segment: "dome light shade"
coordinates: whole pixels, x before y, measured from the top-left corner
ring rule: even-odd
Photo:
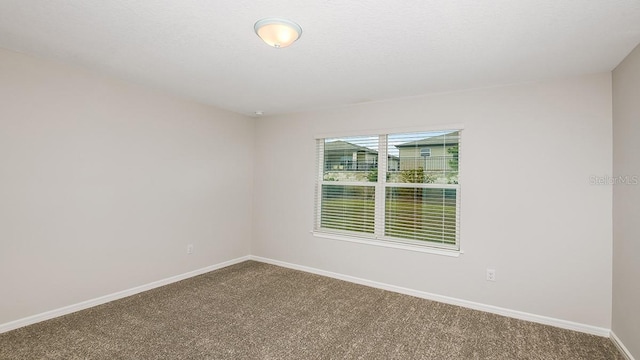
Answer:
[[[299,25],[292,21],[284,19],[272,18],[266,18],[255,22],[254,29],[257,35],[267,44],[275,48],[283,48],[289,46],[299,38],[302,33],[302,29]]]

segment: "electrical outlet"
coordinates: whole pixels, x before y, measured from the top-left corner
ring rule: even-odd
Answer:
[[[193,244],[188,244],[187,249],[187,254],[192,254],[194,250],[194,248]]]
[[[496,281],[496,273],[495,269],[486,269],[486,280],[489,281]]]

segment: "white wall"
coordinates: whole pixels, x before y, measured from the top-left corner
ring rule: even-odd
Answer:
[[[339,109],[263,118],[256,125],[254,228],[251,254],[403,287],[604,328],[611,328],[612,250],[612,186],[590,184],[590,177],[612,174],[612,152],[611,76],[607,73],[562,80],[486,89],[351,106]],[[455,258],[313,237],[309,232],[313,225],[315,167],[314,134],[447,124],[464,124],[461,157],[462,174],[461,241],[465,254]],[[497,269],[497,283],[485,282],[485,270],[488,266]]]
[[[640,245],[640,184],[631,185],[620,183],[613,186],[613,312],[612,329],[636,359],[640,359],[640,263],[639,259]],[[640,177],[640,45],[613,71],[613,173],[615,177]]]
[[[0,324],[123,290],[246,255],[250,253],[254,120],[249,118],[166,95],[75,68],[0,50]],[[195,254],[187,256],[185,249],[190,242],[195,245]]]
[[[0,301],[0,324],[250,254],[438,294],[606,328],[611,326],[612,249],[612,186],[590,184],[590,177],[612,174],[611,79],[609,73],[562,80],[445,94],[346,107],[339,109],[263,118],[258,121],[163,94],[75,68],[0,50]],[[462,159],[462,243],[465,253],[459,259],[311,237],[315,173],[314,134],[448,124],[464,124]],[[484,281],[486,267],[497,268],[497,283]],[[186,256],[186,244],[194,243],[196,252]]]

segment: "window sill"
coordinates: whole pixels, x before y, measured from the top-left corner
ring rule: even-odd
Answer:
[[[335,240],[351,242],[369,245],[398,249],[444,256],[453,257],[459,257],[463,252],[462,250],[444,249],[408,244],[364,238],[353,237],[339,234],[311,231],[312,235],[315,237],[325,238]]]

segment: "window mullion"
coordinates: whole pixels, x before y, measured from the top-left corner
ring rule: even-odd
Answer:
[[[385,190],[387,170],[388,166],[387,145],[387,135],[380,135],[378,143],[378,172],[375,197],[375,236],[378,238],[383,238],[385,231],[384,227],[385,221]]]
[[[324,139],[316,139],[317,155],[317,174],[316,195],[315,224],[315,228],[318,229],[321,227],[322,207],[322,186],[324,178]]]

